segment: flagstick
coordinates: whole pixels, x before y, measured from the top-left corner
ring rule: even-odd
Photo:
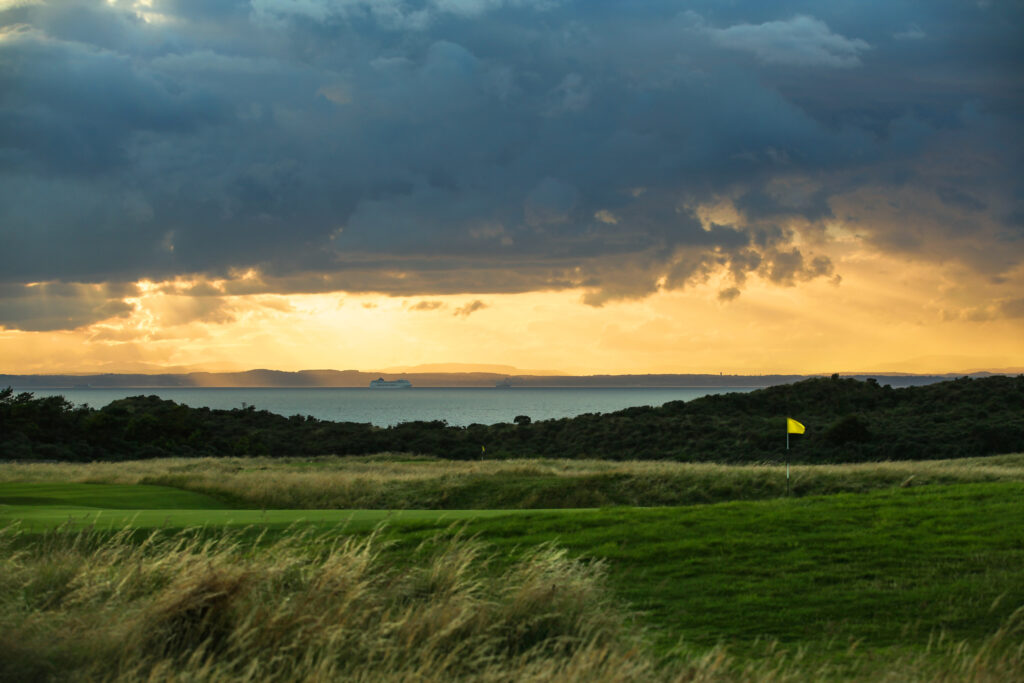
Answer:
[[[787,432],[786,437],[787,443],[786,466],[786,481],[787,485],[786,494],[788,498],[790,494],[790,473],[788,459],[789,444],[790,440],[789,435],[788,422],[787,425]]]

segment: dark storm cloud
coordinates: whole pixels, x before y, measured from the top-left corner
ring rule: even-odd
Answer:
[[[865,40],[852,39],[833,33],[823,21],[807,16],[796,16],[787,20],[766,22],[759,24],[739,24],[722,29],[709,27],[705,31],[716,45],[751,53],[762,63],[795,66],[821,66],[843,68],[850,68],[861,65],[860,54],[871,47]]]
[[[0,10],[0,241],[3,282],[110,282],[191,274],[219,279],[254,268],[260,276],[223,285],[226,294],[248,291],[378,291],[405,295],[497,292],[584,286],[591,304],[686,285],[724,267],[739,286],[754,272],[785,286],[835,273],[826,256],[792,244],[793,234],[777,227],[797,218],[814,230],[833,217],[854,224],[866,241],[922,258],[958,259],[995,276],[1022,263],[1022,210],[1020,5],[1014,3],[920,2],[810,3],[600,3],[571,0],[154,0],[150,3],[61,0]],[[24,303],[0,307],[0,325],[56,325],[62,313],[35,319]],[[729,198],[742,215],[734,225],[707,225],[697,207]],[[104,313],[86,296],[67,325]]]
[[[123,301],[123,297],[135,294],[134,287],[110,285],[90,285],[59,283],[47,283],[27,286],[6,284],[0,284],[0,324],[25,330],[44,331],[63,329],[72,329],[113,317],[124,317],[131,313],[135,307]]]

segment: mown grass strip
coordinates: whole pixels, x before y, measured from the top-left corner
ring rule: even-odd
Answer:
[[[128,485],[96,483],[38,482],[0,482],[0,505],[73,506],[112,509],[221,509],[228,507],[221,499],[208,495],[167,486],[143,485]]]
[[[421,525],[431,528],[444,528],[454,522],[539,511],[513,510],[309,510],[268,510],[232,509],[213,497],[163,486],[133,485],[30,483],[0,483],[0,526],[17,523],[26,531],[44,531],[62,528],[69,530],[92,528],[101,530],[208,527],[255,527],[280,530],[299,524],[315,524],[346,532],[365,532],[383,523]]]

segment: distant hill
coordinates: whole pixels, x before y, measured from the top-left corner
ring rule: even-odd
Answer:
[[[563,375],[567,374],[559,371],[521,369],[511,365],[468,363],[431,363],[412,366],[400,366],[385,368],[381,371],[391,373],[441,374],[464,373],[487,373],[505,375],[523,375],[542,376]]]

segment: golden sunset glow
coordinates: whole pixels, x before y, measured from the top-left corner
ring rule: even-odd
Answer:
[[[993,284],[962,270],[947,270],[854,251],[837,261],[841,282],[821,280],[785,288],[753,275],[735,300],[720,295],[730,284],[722,272],[683,290],[661,291],[642,299],[613,301],[598,307],[583,305],[584,290],[499,294],[399,297],[371,294],[218,295],[224,282],[175,281],[138,283],[139,296],[127,298],[133,312],[69,331],[34,332],[10,330],[0,333],[0,351],[9,372],[156,372],[162,368],[219,371],[265,367],[284,370],[323,368],[369,370],[444,362],[486,365],[500,362],[520,368],[582,374],[625,373],[817,373],[839,371],[948,372],[1022,367],[1023,320],[990,315],[993,305],[1013,292],[1013,283]],[[994,304],[988,308],[973,305],[979,298]],[[206,296],[192,294],[204,283]]]

